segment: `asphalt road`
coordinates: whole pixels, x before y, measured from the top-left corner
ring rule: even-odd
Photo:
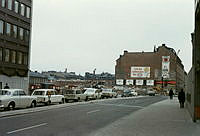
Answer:
[[[95,102],[91,102],[87,104],[81,104],[75,105],[68,107],[54,109],[50,110],[27,114],[0,118],[0,136],[9,136],[7,135],[16,136],[88,136],[88,135],[121,118],[148,106],[149,105],[161,101],[167,98],[160,96],[154,96],[152,97],[146,97],[122,99],[112,99],[103,101]]]

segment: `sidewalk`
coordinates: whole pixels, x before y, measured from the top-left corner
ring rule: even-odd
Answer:
[[[200,123],[193,123],[191,118],[189,114],[185,108],[180,110],[177,98],[176,96],[172,101],[168,99],[155,104],[149,106],[145,108],[131,114],[130,115],[120,119],[121,120],[116,121],[100,130],[98,130],[95,134],[91,134],[91,136],[199,136],[200,134]]]

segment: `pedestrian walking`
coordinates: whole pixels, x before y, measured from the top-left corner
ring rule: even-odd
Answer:
[[[8,83],[6,83],[6,86],[5,84],[4,89],[9,89],[10,87],[9,88]]]
[[[169,92],[170,99],[172,100],[173,98],[174,93],[173,92],[172,87]]]
[[[178,94],[178,99],[180,104],[180,108],[184,108],[185,96],[185,94],[182,88],[181,90]]]

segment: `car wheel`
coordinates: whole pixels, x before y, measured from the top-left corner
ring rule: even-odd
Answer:
[[[64,99],[62,99],[60,103],[59,101],[59,104],[63,104],[64,103]]]
[[[65,102],[68,103],[68,99],[65,99]]]
[[[88,101],[88,98],[87,95],[85,101]]]
[[[32,100],[30,108],[31,107],[32,108],[36,107],[36,103],[37,102],[33,101]]]
[[[51,101],[48,101],[44,104],[46,105],[50,105],[51,103]]]
[[[14,110],[15,108],[15,104],[16,103],[13,102],[9,103],[8,108],[8,110]]]

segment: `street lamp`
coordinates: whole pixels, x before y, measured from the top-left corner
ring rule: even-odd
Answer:
[[[178,56],[179,52],[180,54],[180,49],[176,52],[175,63],[175,67],[176,65],[175,69],[176,79],[176,86],[175,87],[177,92],[177,78],[178,80],[177,75],[177,66],[178,62],[177,64],[178,60],[177,62]]]

